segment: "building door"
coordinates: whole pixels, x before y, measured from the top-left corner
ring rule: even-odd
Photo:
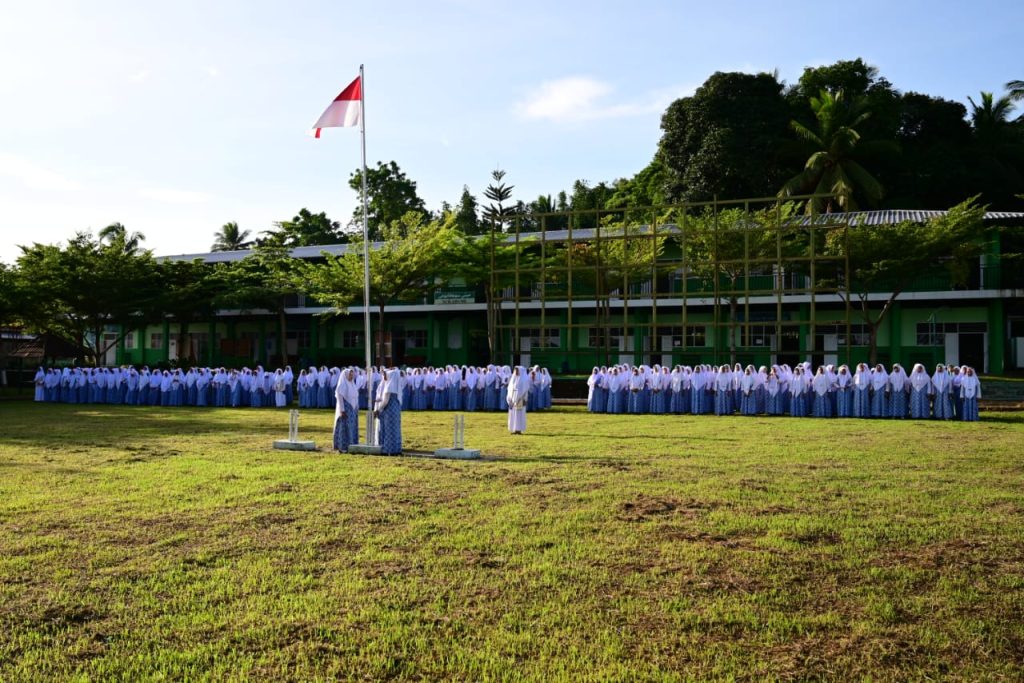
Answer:
[[[519,365],[529,369],[531,356],[530,352],[532,347],[532,338],[527,336],[520,338],[520,346]]]
[[[838,334],[825,334],[823,337],[824,364],[829,365],[838,366]]]
[[[946,333],[944,336],[944,362],[948,364],[960,365],[960,355],[959,347],[960,335],[955,333]]]
[[[959,356],[958,363],[962,365],[969,365],[979,372],[987,372],[987,368],[985,362],[985,333],[959,333]]]
[[[624,335],[619,338],[619,356],[618,363],[623,364],[633,364],[634,360],[634,338],[632,334]]]
[[[791,327],[783,327],[777,359],[778,364],[787,364],[793,366],[800,362],[799,352],[800,348],[800,333],[799,328]]]
[[[404,326],[393,326],[390,334],[392,365],[399,366],[405,364],[406,350],[406,339]]]
[[[102,337],[102,348],[106,349],[103,356],[102,365],[112,367],[116,365],[117,341],[118,335],[111,333],[104,333]]]

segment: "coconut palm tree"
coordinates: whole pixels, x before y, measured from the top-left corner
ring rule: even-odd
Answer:
[[[1011,135],[1012,126],[1010,117],[1015,108],[1013,90],[1011,93],[996,99],[993,93],[981,91],[980,104],[968,95],[972,109],[971,114],[971,122],[976,138],[979,142],[999,144]]]
[[[138,252],[141,248],[141,242],[145,240],[145,235],[139,232],[128,233],[124,225],[118,222],[115,222],[103,228],[99,231],[98,236],[100,243],[106,245],[112,245],[116,243],[122,244],[123,253],[130,254]]]
[[[1007,83],[1005,86],[1008,91],[1008,97],[1014,101],[1020,101],[1024,100],[1024,80],[1014,80]]]
[[[234,251],[246,249],[252,245],[251,241],[247,239],[250,234],[250,230],[241,230],[236,222],[229,222],[224,224],[220,231],[215,234],[215,241],[211,249],[213,251]]]
[[[860,195],[873,204],[880,200],[884,193],[882,185],[855,159],[863,154],[893,147],[892,143],[881,141],[863,141],[857,128],[869,118],[870,112],[866,110],[867,100],[863,97],[848,103],[841,89],[833,93],[823,89],[818,97],[810,97],[810,105],[817,122],[815,131],[795,120],[791,120],[791,127],[799,139],[806,144],[811,153],[802,171],[785,183],[777,196],[784,197],[805,193],[820,195],[831,194],[839,208],[844,211],[857,210],[855,195]],[[807,213],[834,209],[832,199],[816,198],[807,204]]]

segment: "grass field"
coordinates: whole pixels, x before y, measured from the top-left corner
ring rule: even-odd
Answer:
[[[528,435],[508,437],[501,415],[467,414],[467,441],[492,457],[477,463],[278,452],[268,447],[287,430],[284,412],[68,406],[0,403],[0,680],[108,679],[435,680],[916,679],[1021,680],[1024,657],[1024,414],[987,414],[976,424],[653,416],[591,416],[577,408],[530,415]],[[431,449],[450,442],[450,415],[406,413],[403,429],[407,448]],[[304,412],[301,431],[326,447],[332,418],[326,412]]]

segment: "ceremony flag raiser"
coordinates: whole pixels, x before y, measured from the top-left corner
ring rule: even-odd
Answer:
[[[333,127],[349,127],[360,126],[362,157],[362,179],[361,194],[362,204],[364,279],[364,329],[368,408],[366,425],[366,445],[375,445],[374,417],[373,412],[374,393],[372,367],[372,347],[369,294],[370,288],[369,259],[367,177],[363,86],[364,78],[363,65],[360,65],[359,76],[344,89],[327,108],[316,122],[311,132],[315,138],[320,138],[322,128]]]

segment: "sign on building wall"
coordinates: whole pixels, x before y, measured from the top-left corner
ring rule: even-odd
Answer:
[[[434,296],[434,304],[468,304],[475,303],[475,292],[471,290],[438,290]]]

